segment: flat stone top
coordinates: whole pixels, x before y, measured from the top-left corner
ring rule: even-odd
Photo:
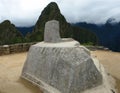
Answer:
[[[36,44],[32,46],[41,47],[75,47],[80,46],[80,43],[70,38],[64,38],[60,41],[62,42],[54,43],[44,42],[44,41]]]

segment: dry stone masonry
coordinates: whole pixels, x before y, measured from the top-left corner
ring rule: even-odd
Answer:
[[[90,51],[84,47],[79,44],[79,42],[69,38],[65,38],[61,39],[59,33],[59,22],[54,20],[53,20],[46,23],[45,28],[44,41],[31,46],[31,47],[28,54],[27,59],[24,65],[22,73],[22,78],[24,78],[37,85],[42,89],[44,93],[81,93],[81,91],[83,91],[87,89],[93,88],[97,86],[102,84],[103,79],[102,75],[95,65],[93,60],[90,54]]]
[[[36,43],[37,42],[33,42],[31,43],[23,43],[17,44],[5,45],[1,45],[0,48],[0,56],[3,55],[11,54],[16,53],[24,52],[28,51],[30,46]]]

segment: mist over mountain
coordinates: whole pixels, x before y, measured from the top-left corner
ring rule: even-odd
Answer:
[[[120,53],[120,22],[117,23],[113,21],[115,20],[111,18],[109,19],[108,19],[106,23],[103,25],[90,24],[85,22],[82,22],[74,24],[76,26],[89,29],[90,31],[95,33],[96,34],[98,38],[99,44],[100,45],[107,47],[111,50],[115,51],[119,51]]]

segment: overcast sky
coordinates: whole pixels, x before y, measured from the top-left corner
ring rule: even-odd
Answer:
[[[46,5],[52,1],[57,2],[58,5],[60,9],[62,14],[64,15],[68,22],[72,23],[79,22],[85,22],[83,21],[90,23],[102,24],[105,23],[108,18],[114,18],[117,20],[115,21],[120,21],[120,0],[0,0],[0,23],[3,21],[8,19],[9,20],[17,26],[30,26],[35,24],[42,11]]]

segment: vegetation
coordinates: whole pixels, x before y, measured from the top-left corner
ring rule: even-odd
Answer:
[[[88,46],[88,44],[92,45],[96,45],[98,42],[98,40],[95,34],[86,29],[73,26],[73,38],[78,41],[82,44],[87,44]]]
[[[94,33],[93,33],[86,29],[81,28],[74,26],[73,26],[66,21],[65,17],[61,14],[57,4],[54,2],[52,2],[46,7],[45,8],[42,12],[34,28],[33,27],[30,28],[29,29],[33,28],[33,30],[32,33],[30,30],[29,33],[25,36],[25,35],[27,32],[27,28],[22,28],[22,29],[25,29],[25,32],[21,34],[18,30],[22,30],[21,29],[21,28],[18,28],[16,29],[14,25],[10,23],[11,22],[7,20],[0,24],[0,42],[1,46],[3,44],[8,44],[28,42],[32,42],[43,41],[44,31],[45,23],[50,20],[58,20],[60,25],[60,34],[62,38],[74,38],[74,39],[79,41],[81,43],[87,43],[87,44],[89,43],[94,45],[97,44],[97,39]]]
[[[31,40],[29,41],[42,41],[43,40],[43,36],[44,32],[45,23],[50,20],[58,20],[60,24],[60,31],[61,37],[70,37],[71,33],[70,35],[72,29],[71,28],[70,24],[67,23],[66,20],[62,14],[61,14],[59,9],[56,3],[52,2],[50,4],[49,3],[47,7],[45,7],[45,8],[42,12],[38,20],[32,33],[26,36]]]
[[[120,52],[120,22],[116,23],[113,24],[113,22],[112,24],[110,20],[112,19],[108,19],[108,21],[103,25],[90,24],[86,23],[78,23],[74,24],[75,26],[89,29],[89,31],[93,32],[94,33],[95,33],[98,38],[99,45],[105,46],[106,47],[113,51],[115,51]]]
[[[46,6],[45,8],[42,12],[38,20],[32,33],[29,33],[27,36],[28,41],[41,41],[43,40],[45,23],[50,20],[58,20],[60,24],[60,33],[62,38],[69,37],[69,38],[73,38],[77,40],[81,43],[83,43],[92,42],[94,45],[97,44],[97,39],[95,34],[86,29],[84,29],[77,27],[70,25],[72,24],[67,23],[67,22],[65,18],[61,13],[56,3],[54,2],[50,2],[52,3],[48,4],[47,8]]]
[[[7,20],[3,22],[0,24],[0,45],[6,44],[10,44],[23,42],[23,37],[21,33],[16,29],[14,25],[10,23],[11,22]]]

